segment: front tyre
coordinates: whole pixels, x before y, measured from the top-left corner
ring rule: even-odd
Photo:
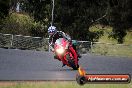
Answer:
[[[69,54],[67,54],[66,57],[67,60],[69,65],[74,69],[72,70],[78,70],[79,66],[78,63],[76,67],[75,63],[73,59],[72,60]]]

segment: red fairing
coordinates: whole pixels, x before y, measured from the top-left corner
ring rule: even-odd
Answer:
[[[78,61],[77,54],[75,50],[74,50],[72,46],[70,47],[69,48],[72,53],[73,53],[74,59],[76,65],[77,67]]]
[[[63,37],[61,44],[64,46],[62,47],[66,47],[67,43],[68,43],[67,40],[66,41]]]
[[[73,49],[71,42],[70,42],[63,38],[60,38],[56,40],[54,48],[55,48],[55,52],[59,58],[57,58],[63,62],[63,64],[65,64],[70,67],[71,67],[67,60],[66,55],[69,55],[70,58],[74,60],[74,63],[77,67],[78,63],[78,59],[76,51]]]

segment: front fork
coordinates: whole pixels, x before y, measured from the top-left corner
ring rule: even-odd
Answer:
[[[78,59],[77,54],[73,47],[71,45],[69,48],[70,52],[71,50],[70,56],[73,57],[74,61],[75,61],[75,65],[78,66]]]

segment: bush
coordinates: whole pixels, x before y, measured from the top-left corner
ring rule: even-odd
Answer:
[[[26,14],[12,13],[2,21],[2,30],[0,30],[0,32],[4,33],[15,34],[23,35],[27,35],[30,36],[28,35],[35,36],[43,36],[46,32],[45,33],[44,28],[40,22],[35,22],[33,18]]]
[[[104,34],[104,29],[100,26],[102,25],[94,25],[95,26],[91,26],[89,29],[90,32],[89,33],[90,41],[97,42],[101,36],[102,37]]]

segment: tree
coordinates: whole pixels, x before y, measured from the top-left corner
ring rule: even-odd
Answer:
[[[88,40],[93,41],[95,37],[96,38],[99,38],[98,35],[90,32],[89,29],[90,26],[95,24],[97,23],[98,24],[109,25],[113,27],[113,35],[109,35],[112,37],[118,40],[119,43],[123,43],[123,38],[125,37],[127,29],[131,27],[132,27],[132,4],[132,0],[55,0],[54,20],[54,25],[57,26],[58,30],[61,30],[70,34],[74,39],[81,40]],[[19,1],[21,3],[21,7],[22,11],[29,14],[30,16],[34,18],[34,21],[39,22],[44,26],[45,33],[46,32],[48,27],[50,24],[51,20],[52,0],[10,0],[10,6],[12,7],[14,6],[15,8],[15,3]],[[8,0],[4,0],[6,1],[0,1],[0,6],[5,9],[2,9],[2,11],[0,7],[0,17],[2,17],[6,16],[9,12],[8,6],[9,4]],[[3,7],[4,4],[7,7]]]
[[[128,28],[132,27],[132,14],[131,16],[132,12],[132,8],[131,10],[132,6],[132,1],[130,0],[118,0],[118,4],[114,5],[111,5],[110,10],[111,8],[110,15],[109,13],[110,17],[109,24],[110,22],[110,24],[113,28],[113,35],[110,36],[114,38],[117,39],[118,43],[123,43],[123,38],[125,37],[127,29],[130,29]]]
[[[103,1],[97,0],[91,0],[93,1],[89,0],[65,0],[61,1],[59,5],[60,5],[61,9],[60,8],[58,9],[55,8],[56,12],[54,13],[58,15],[58,18],[56,15],[55,20],[55,22],[58,22],[59,19],[60,23],[60,29],[64,31],[69,32],[72,37],[79,40],[91,40],[89,33],[89,28],[95,20],[101,17],[105,14],[107,9],[106,9],[108,6],[107,0],[101,0]]]
[[[10,0],[0,0],[0,19],[1,19],[7,16],[9,12],[9,6]]]
[[[108,0],[101,0],[103,1],[97,0],[78,0],[55,0],[55,4],[54,19],[54,25],[57,26],[58,30],[63,30],[61,31],[68,32],[74,39],[83,40],[92,40],[91,35],[89,32],[89,27],[95,22],[93,21],[97,21],[98,18],[100,18],[106,14],[108,5]],[[29,1],[24,1],[23,10],[28,13],[32,16],[33,16],[36,21],[39,21],[47,26],[48,25],[50,25],[51,19],[51,13],[52,5],[51,0],[27,0]],[[106,23],[106,22],[107,21],[103,22]],[[101,24],[101,21],[100,22]],[[75,35],[76,34],[78,35]]]

